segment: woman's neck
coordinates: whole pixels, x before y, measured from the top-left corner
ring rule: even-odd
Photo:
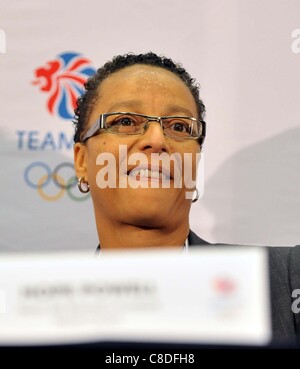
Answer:
[[[116,226],[113,226],[101,224],[98,228],[99,241],[102,249],[118,249],[135,248],[158,247],[181,247],[184,245],[189,233],[189,225],[187,224],[175,229],[159,228],[149,228],[125,224]]]

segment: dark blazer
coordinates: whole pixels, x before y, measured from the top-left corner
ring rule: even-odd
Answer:
[[[296,341],[300,339],[300,313],[293,313],[292,308],[292,303],[294,299],[292,297],[292,291],[296,289],[300,289],[300,246],[296,246],[294,247],[267,247],[269,259],[270,293],[271,297],[272,326],[273,334],[273,341],[280,343]],[[190,246],[203,245],[209,245],[209,243],[198,237],[194,232],[190,231],[189,238],[189,242]],[[297,307],[300,308],[300,301]]]

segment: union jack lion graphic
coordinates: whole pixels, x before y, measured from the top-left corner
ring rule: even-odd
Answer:
[[[57,114],[60,118],[71,120],[74,116],[74,110],[78,96],[82,94],[83,90],[83,85],[86,81],[88,77],[92,76],[96,71],[89,60],[78,53],[72,52],[66,52],[58,55],[55,60],[48,61],[46,65],[35,69],[35,75],[36,79],[31,83],[39,86],[42,92],[48,93],[47,108],[50,114]]]

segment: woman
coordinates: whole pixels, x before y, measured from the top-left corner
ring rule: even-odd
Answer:
[[[181,248],[188,245],[208,244],[189,230],[189,213],[192,201],[197,200],[197,189],[191,186],[192,181],[184,181],[186,172],[191,169],[192,177],[196,176],[197,160],[205,138],[204,105],[199,96],[199,89],[195,82],[183,68],[169,59],[150,53],[146,54],[118,56],[98,70],[95,76],[88,80],[85,93],[78,101],[76,112],[76,125],[74,153],[76,174],[79,179],[79,189],[83,192],[91,190],[100,245],[104,249],[151,247],[174,247]],[[269,252],[269,263],[273,333],[274,339],[281,341],[294,339],[300,332],[300,247],[270,247]],[[168,167],[165,160],[157,161],[157,155],[166,158],[170,157],[175,158]],[[195,198],[186,195],[191,189],[195,190]],[[185,156],[191,159],[185,161]]]
[[[84,191],[91,190],[100,245],[102,249],[113,248],[146,247],[152,246],[181,247],[189,242],[196,243],[206,243],[189,231],[189,214],[191,202],[197,200],[198,193],[194,187],[196,199],[191,199],[183,173],[190,171],[195,179],[197,162],[205,136],[204,105],[199,97],[199,89],[195,82],[183,68],[168,58],[160,57],[153,53],[142,55],[132,55],[118,56],[98,70],[97,74],[86,82],[86,92],[78,101],[74,152],[76,173],[79,180],[79,190]],[[107,164],[108,153],[112,155],[111,165]],[[101,174],[107,171],[107,178]],[[100,128],[100,118],[104,127]],[[158,160],[159,154],[164,160]],[[136,114],[119,114],[131,112]],[[104,185],[106,178],[108,183]]]

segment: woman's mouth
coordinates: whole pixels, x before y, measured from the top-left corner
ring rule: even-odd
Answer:
[[[134,168],[128,172],[128,176],[132,177],[138,180],[148,179],[155,180],[160,180],[164,181],[166,180],[170,180],[170,175],[168,175],[165,171],[152,169],[135,167],[137,168]]]

